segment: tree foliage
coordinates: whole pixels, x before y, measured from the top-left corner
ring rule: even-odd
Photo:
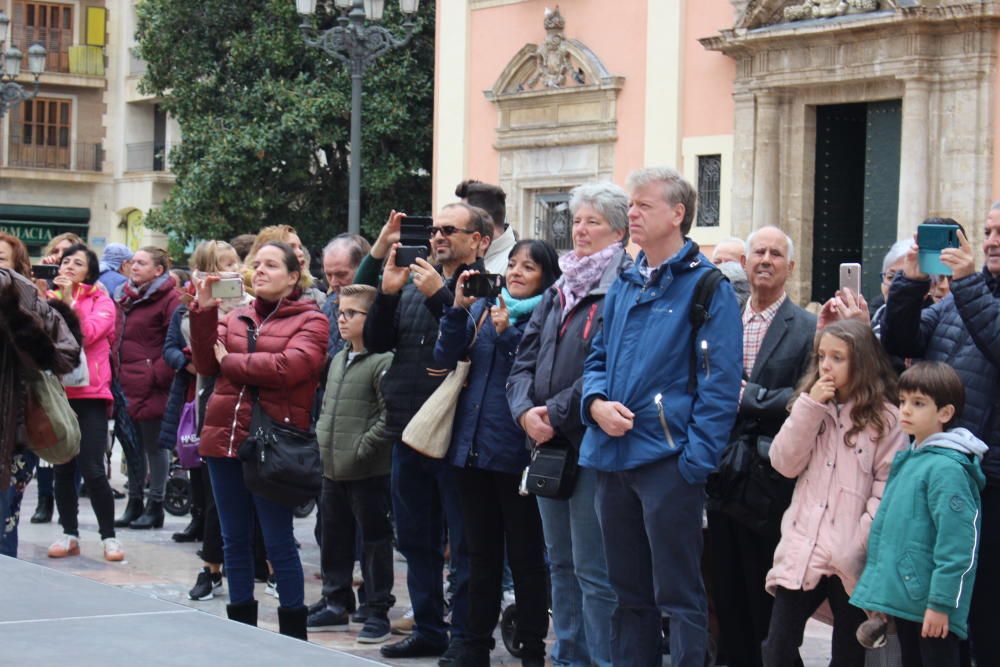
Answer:
[[[180,123],[184,142],[168,155],[177,182],[161,208],[151,212],[146,224],[172,233],[181,240],[227,238],[271,224],[294,224],[307,245],[315,250],[347,226],[351,87],[348,67],[319,50],[304,45],[293,0],[145,0],[138,4],[138,55],[149,63],[142,89],[161,98],[163,108]],[[418,16],[420,30],[408,46],[389,52],[369,66],[364,79],[362,157],[362,228],[370,234],[381,226],[390,207],[413,212],[429,211],[433,113],[434,1],[424,0]],[[402,36],[398,4],[389,0],[382,25]],[[335,24],[334,16],[319,8],[316,24],[324,28]]]

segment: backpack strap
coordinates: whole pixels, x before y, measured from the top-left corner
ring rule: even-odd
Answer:
[[[697,386],[697,337],[700,329],[710,317],[709,310],[714,295],[720,284],[727,279],[718,268],[711,266],[699,278],[694,289],[694,294],[689,314],[691,329],[689,351],[690,349],[690,360],[687,393],[693,394]]]

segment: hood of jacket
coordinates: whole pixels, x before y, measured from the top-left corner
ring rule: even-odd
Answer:
[[[926,447],[937,447],[954,450],[963,454],[975,456],[977,460],[981,461],[984,455],[989,451],[989,447],[966,428],[956,428],[932,435],[922,442],[914,445],[917,450]]]

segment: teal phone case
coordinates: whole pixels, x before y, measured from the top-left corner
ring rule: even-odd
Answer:
[[[959,248],[957,233],[959,228],[955,225],[922,224],[918,226],[917,243],[919,248],[918,259],[920,271],[925,274],[951,276],[952,274],[951,268],[940,261],[941,250],[950,247]]]

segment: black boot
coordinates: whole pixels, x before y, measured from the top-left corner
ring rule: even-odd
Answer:
[[[307,624],[308,608],[304,606],[294,608],[290,608],[279,606],[277,610],[278,614],[279,628],[279,633],[291,637],[307,641]]]
[[[226,608],[228,619],[256,627],[257,625],[258,603],[255,599],[247,602],[235,604],[227,604]]]
[[[180,543],[199,541],[203,540],[204,518],[200,509],[191,508],[192,517],[190,522],[183,530],[172,535],[172,540]]]
[[[492,640],[487,642],[471,640],[467,640],[462,643],[460,650],[450,664],[450,667],[489,667],[491,663],[490,658],[490,652],[493,644]]]
[[[133,529],[139,529],[162,528],[164,521],[164,515],[163,502],[148,500],[143,514],[139,518],[129,524],[129,527]]]
[[[47,523],[51,522],[53,516],[54,496],[39,496],[36,511],[30,519],[30,523],[37,524]]]
[[[138,519],[143,514],[143,503],[141,498],[136,498],[130,497],[124,512],[121,516],[115,519],[114,526],[117,528],[129,527],[130,523]]]

